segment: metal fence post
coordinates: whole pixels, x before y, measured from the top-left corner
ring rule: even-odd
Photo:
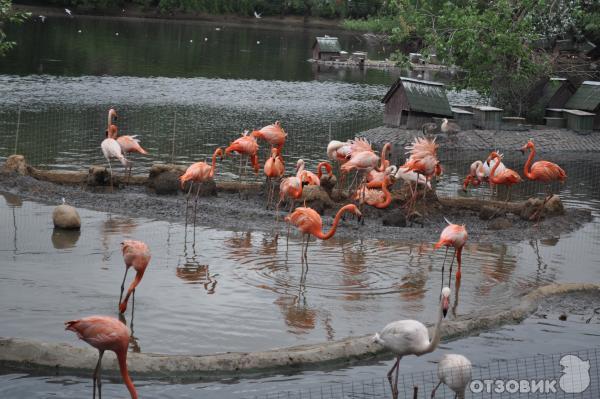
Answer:
[[[17,121],[16,130],[15,143],[14,150],[14,154],[17,154],[18,143],[19,131],[20,127],[21,111],[21,107],[19,106],[18,110]]]
[[[175,138],[176,124],[176,120],[177,112],[175,109],[174,113],[173,128],[172,142],[172,146],[171,163],[174,163],[175,143]]]

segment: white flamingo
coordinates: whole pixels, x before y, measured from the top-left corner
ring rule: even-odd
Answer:
[[[431,398],[433,399],[440,384],[445,383],[455,394],[454,399],[465,399],[465,391],[471,380],[472,376],[472,364],[465,356],[457,354],[445,354],[438,364],[438,369],[437,374],[440,381],[432,391]]]
[[[403,356],[412,355],[420,356],[434,351],[437,347],[440,341],[440,331],[442,318],[446,316],[449,305],[449,299],[451,292],[450,288],[444,287],[441,292],[441,297],[437,321],[430,341],[429,333],[427,327],[419,321],[413,320],[401,320],[390,323],[383,328],[381,332],[374,334],[373,341],[382,345],[388,350],[394,353],[397,357],[396,361],[390,370],[387,375],[394,398],[398,396],[398,385],[399,362]],[[395,369],[395,381],[392,383],[392,376]]]
[[[110,173],[111,191],[113,188],[113,175],[111,163],[109,158],[117,158],[125,168],[130,164],[123,154],[121,147],[115,139],[111,138],[107,138],[102,141],[101,146],[102,151],[104,156],[107,160],[109,164]]]

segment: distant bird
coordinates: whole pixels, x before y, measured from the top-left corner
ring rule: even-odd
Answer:
[[[212,158],[212,164],[210,165],[203,161],[197,162],[189,166],[184,174],[179,177],[182,190],[186,182],[191,180],[191,182],[186,199],[186,223],[187,221],[187,216],[189,201],[189,199],[194,183],[201,183],[213,180],[216,167],[216,156],[223,157],[223,151],[221,148],[217,148],[214,152]],[[196,219],[196,215],[199,192],[202,185],[198,184],[197,191],[195,196],[194,213],[194,222]]]
[[[39,15],[39,19],[40,19],[42,23],[44,23],[47,17],[43,15]]]
[[[440,381],[432,391],[431,398],[433,399],[439,386],[443,383],[449,387],[455,394],[454,399],[464,399],[466,389],[472,378],[472,364],[465,356],[457,354],[445,354],[438,364],[437,374]]]
[[[256,18],[258,19],[263,18],[261,17],[262,13],[260,13],[260,14],[255,11],[254,12],[255,19]]]
[[[73,17],[72,12],[70,9],[66,8],[64,10],[66,14],[70,17]]]
[[[222,29],[220,27],[216,27],[215,29],[216,31],[220,31]]]
[[[441,295],[438,316],[431,340],[426,326],[420,322],[415,320],[402,320],[390,323],[383,328],[380,332],[375,334],[373,338],[373,342],[381,344],[386,349],[395,354],[397,358],[394,364],[387,375],[394,398],[398,397],[398,381],[399,365],[400,361],[403,356],[412,355],[420,356],[434,351],[437,347],[440,341],[440,333],[442,318],[446,316],[449,306],[450,288],[444,287],[441,291]],[[395,381],[392,383],[392,376],[395,369]]]
[[[106,350],[115,352],[118,362],[121,375],[132,399],[137,399],[137,392],[129,375],[127,365],[127,357],[130,334],[129,328],[116,318],[105,316],[92,316],[84,318],[65,322],[65,329],[75,332],[79,338],[83,340],[95,348],[99,350],[99,356],[97,364],[93,374],[93,396],[95,399],[96,385],[98,386],[98,394],[101,399],[101,380],[100,376],[102,356]]]
[[[464,225],[453,224],[446,219],[445,220],[448,225],[442,232],[438,241],[434,246],[435,250],[446,245],[446,249],[442,269],[442,282],[443,280],[445,262],[449,246],[454,248],[454,252],[450,268],[449,278],[451,281],[452,273],[452,268],[455,256],[457,260],[458,268],[456,275],[456,279],[458,282],[461,278],[462,250],[468,238],[468,234]]]
[[[393,175],[386,175],[382,184],[381,185],[381,190],[371,189],[364,185],[358,190],[356,192],[353,199],[357,200],[361,204],[365,203],[376,208],[380,209],[384,209],[388,207],[391,203],[392,197],[390,192],[387,187],[392,184],[394,179]]]
[[[133,305],[135,301],[135,290],[141,281],[147,267],[150,261],[151,257],[150,251],[147,245],[143,241],[130,240],[126,240],[121,243],[122,253],[125,264],[125,272],[121,288],[121,292],[119,302],[119,311],[122,315],[126,310],[129,297],[133,294]],[[125,281],[129,268],[133,266],[136,272],[136,275],[127,292],[125,298],[121,301],[123,294]]]
[[[282,148],[286,141],[287,135],[281,126],[280,121],[276,121],[272,124],[264,127],[258,130],[252,131],[251,135],[257,139],[261,139],[266,141],[273,147],[278,149],[279,156],[281,154]]]
[[[256,44],[260,44],[261,43],[258,39],[256,42]]]
[[[117,32],[116,31],[115,36],[119,36],[119,32]]]
[[[192,43],[193,43],[193,39],[190,39],[189,42]]]
[[[492,159],[496,159],[497,161],[491,170],[489,180],[490,184],[498,185],[502,185],[508,187],[508,191],[506,201],[506,204],[510,200],[511,189],[514,184],[522,183],[522,179],[519,174],[515,171],[511,169],[507,168],[501,172],[496,172],[500,165],[503,155],[494,151],[488,156],[487,160],[488,164]]]
[[[303,247],[302,255],[305,260],[307,256],[308,243],[310,235],[322,240],[326,240],[330,238],[335,234],[341,218],[345,212],[350,212],[360,217],[362,215],[355,204],[348,204],[340,208],[337,212],[330,230],[326,233],[323,232],[322,227],[322,220],[320,215],[313,209],[309,207],[299,207],[292,213],[285,218],[285,221],[295,226],[303,235],[303,239],[302,243]],[[304,245],[304,238],[306,238],[306,245]]]
[[[436,123],[431,122],[429,123],[424,123],[422,126],[422,132],[424,136],[429,136],[433,135],[436,131],[438,127]]]
[[[528,149],[530,153],[524,168],[524,175],[530,180],[539,181],[547,185],[547,194],[541,207],[532,217],[538,215],[538,221],[542,210],[544,209],[546,203],[552,196],[550,189],[550,184],[555,181],[564,182],[567,177],[566,172],[561,167],[554,163],[542,160],[531,164],[535,156],[536,152],[534,143],[532,139],[530,139],[527,144],[522,147],[520,151],[524,154]]]
[[[110,173],[110,177],[111,191],[113,188],[113,175],[112,168],[110,160],[112,158],[117,158],[126,169],[130,163],[123,154],[121,147],[117,141],[112,138],[108,137],[102,141],[101,145],[101,149],[105,158],[106,158],[109,164]]]
[[[78,30],[78,34],[82,33],[82,30]]]
[[[283,159],[279,153],[277,148],[273,147],[271,150],[271,156],[267,160],[264,165],[263,169],[266,177],[267,177],[267,185],[268,189],[267,196],[267,206],[267,210],[274,198],[275,186],[272,182],[276,179],[281,179],[285,172],[285,168]]]
[[[461,129],[459,125],[457,123],[450,121],[446,118],[444,118],[440,127],[441,132],[446,134],[449,137],[456,137],[457,133],[459,133]]]
[[[208,39],[206,36],[204,39],[205,42],[209,40]]]

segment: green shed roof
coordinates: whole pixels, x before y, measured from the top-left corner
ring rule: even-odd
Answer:
[[[336,52],[336,53],[341,51],[341,47],[338,38],[336,37],[324,36],[326,37],[316,37],[313,47],[318,43],[321,52]]]
[[[577,109],[587,111],[595,111],[600,104],[600,82],[594,81],[584,81],[574,95],[569,99],[564,108],[571,109]]]
[[[385,104],[392,96],[401,85],[404,88],[411,111],[421,112],[445,116],[452,116],[452,114],[445,90],[444,84],[440,83],[400,77],[388,91],[382,100]]]

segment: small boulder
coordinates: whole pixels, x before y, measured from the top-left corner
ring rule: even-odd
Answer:
[[[103,166],[98,166],[94,165],[89,168],[87,179],[87,185],[92,186],[103,186],[110,185],[110,173],[109,169]]]
[[[179,178],[184,172],[185,174],[186,167],[172,164],[153,164],[149,173],[148,186],[156,191],[157,194],[162,195],[172,195],[177,194],[180,186]],[[183,187],[188,188],[189,186]]]
[[[546,215],[563,215],[565,212],[564,207],[560,198],[558,195],[552,195],[548,200],[545,205],[545,209],[544,211]]]
[[[27,175],[27,166],[24,155],[12,155],[7,158],[3,167],[2,171],[6,173],[16,173],[22,175]]]
[[[479,218],[482,220],[490,220],[504,213],[497,208],[490,206],[485,205],[487,206],[482,206],[479,213]]]
[[[488,229],[493,230],[501,230],[511,228],[513,224],[512,223],[509,219],[502,217],[504,218],[499,218],[495,219],[489,223],[488,228]]]
[[[321,214],[326,209],[334,207],[334,203],[331,199],[327,193],[321,186],[311,185],[305,185],[303,189],[302,195],[298,202],[303,204],[306,203],[306,205],[314,209]]]
[[[385,226],[402,227],[406,227],[407,223],[406,216],[403,211],[399,209],[396,209],[386,213],[382,218],[382,224]]]
[[[539,199],[535,198],[529,198],[524,204],[520,214],[521,219],[528,221],[532,219],[537,211],[541,208],[543,201]],[[539,215],[542,216],[544,215]]]
[[[322,188],[331,196],[332,191],[334,187],[335,187],[337,183],[337,179],[335,175],[331,175],[331,176],[327,175],[323,175],[320,179],[320,183]]]
[[[215,180],[209,180],[209,181],[198,183],[194,183],[194,187],[192,190],[191,195],[196,195],[197,192],[199,197],[217,196],[217,186]],[[186,194],[189,190],[192,182],[188,181],[184,186],[183,190]],[[157,190],[157,194],[159,194],[157,187],[154,188]],[[162,175],[167,175],[166,173]]]
[[[63,204],[56,207],[53,212],[53,223],[56,228],[67,229],[80,229],[81,225],[81,220],[79,215],[76,209],[69,205]]]

